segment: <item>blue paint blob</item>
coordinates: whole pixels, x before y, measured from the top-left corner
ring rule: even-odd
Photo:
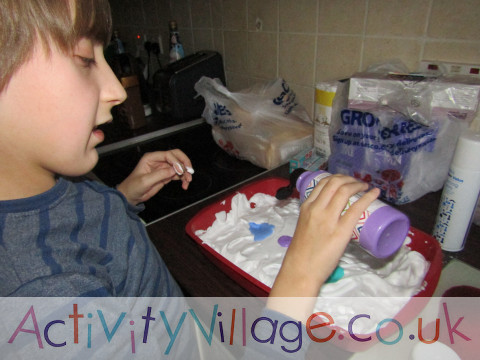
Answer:
[[[263,240],[272,234],[273,234],[274,229],[274,225],[266,223],[256,224],[258,223],[250,222],[249,224],[249,228],[250,232],[254,235],[254,241],[259,241]]]
[[[327,280],[326,283],[332,283],[336,282],[341,279],[344,275],[344,269],[339,266],[336,267],[336,268]]]
[[[284,235],[280,237],[279,236],[278,241],[277,239],[279,245],[283,247],[288,247],[290,244],[292,240],[292,237],[290,236]]]

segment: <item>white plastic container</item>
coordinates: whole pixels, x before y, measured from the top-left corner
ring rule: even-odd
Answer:
[[[448,174],[448,178],[444,186],[433,231],[433,236],[440,242],[442,249],[447,251],[456,252],[463,250],[480,192],[480,133],[470,132],[466,132],[459,137],[451,165]]]
[[[330,147],[329,128],[331,123],[333,100],[335,96],[337,88],[337,82],[321,82],[316,85],[315,94],[315,106],[314,129],[314,146],[317,154],[327,159],[331,152]]]

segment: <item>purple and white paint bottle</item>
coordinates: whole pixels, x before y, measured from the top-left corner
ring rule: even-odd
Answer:
[[[402,245],[408,233],[410,226],[409,218],[401,212],[379,200],[375,200],[362,215],[353,232],[351,240],[358,241],[362,248],[375,257],[380,258],[386,258],[397,252]],[[306,171],[300,174],[296,182],[296,187],[299,192],[302,203],[311,193],[320,180],[332,174],[322,170],[314,172]],[[345,211],[364,194],[361,192],[350,197],[349,201],[344,211]]]

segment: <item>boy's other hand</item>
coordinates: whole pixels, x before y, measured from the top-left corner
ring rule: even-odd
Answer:
[[[314,302],[322,285],[334,270],[347,245],[351,238],[353,230],[361,215],[367,208],[379,195],[379,190],[375,188],[367,192],[344,212],[345,208],[350,197],[356,193],[368,190],[368,185],[348,176],[338,175],[333,175],[322,179],[309,196],[302,204],[296,230],[283,262],[282,266],[270,293],[270,297],[267,306],[274,310],[282,312],[294,318],[301,319],[311,314]],[[304,297],[293,301],[293,307],[290,299],[282,299],[282,297]]]
[[[130,175],[121,183],[116,188],[123,193],[129,203],[135,205],[146,201],[152,197],[169,182],[173,180],[182,180],[182,189],[187,190],[190,182],[192,181],[192,175],[185,170],[180,176],[173,166],[178,166],[179,163],[184,169],[193,167],[190,160],[181,150],[175,149],[175,150],[152,152],[144,155]]]

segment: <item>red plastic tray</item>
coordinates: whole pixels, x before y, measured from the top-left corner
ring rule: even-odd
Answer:
[[[272,177],[250,183],[233,192],[222,199],[200,210],[186,225],[186,232],[200,247],[206,256],[232,279],[254,296],[265,297],[269,294],[270,288],[219,254],[212,248],[206,244],[194,233],[198,230],[206,230],[215,220],[215,214],[221,211],[231,211],[231,199],[238,193],[244,193],[249,200],[255,193],[262,193],[274,196],[278,189],[289,184],[287,179],[276,177]],[[438,241],[431,236],[411,226],[409,235],[412,241],[408,246],[413,250],[421,253],[430,264],[429,269],[424,279],[424,288],[414,297],[418,299],[415,304],[408,303],[397,316],[403,320],[412,320],[421,310],[418,298],[431,297],[437,287],[442,267],[442,252]],[[354,341],[348,344],[343,340],[340,347],[352,351],[363,351],[374,344],[373,340],[363,343]],[[293,196],[298,196],[298,191]]]
[[[215,214],[221,211],[231,211],[231,200],[238,193],[244,193],[249,200],[255,193],[263,193],[274,196],[279,187],[287,186],[289,182],[287,179],[275,177],[265,179],[256,181],[246,185],[222,199],[200,210],[186,225],[186,232],[201,248],[210,259],[234,280],[248,291],[254,296],[268,296],[270,288],[242,270],[237,266],[219,254],[212,248],[203,242],[195,233],[198,230],[206,230],[215,220]],[[421,297],[428,297],[432,295],[438,283],[442,265],[442,256],[441,249],[437,241],[431,236],[415,228],[410,228],[412,243],[409,245],[411,249],[421,253],[430,264],[430,268],[426,275],[425,280],[427,286],[416,296]],[[293,195],[298,196],[298,193]]]

